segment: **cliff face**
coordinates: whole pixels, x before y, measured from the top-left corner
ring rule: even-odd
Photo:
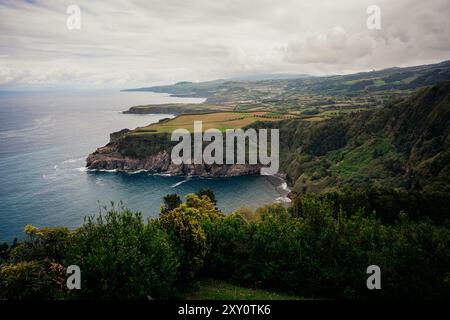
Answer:
[[[335,189],[345,185],[355,187],[367,185],[415,190],[449,192],[450,162],[450,81],[445,81],[431,87],[426,87],[406,98],[384,108],[363,112],[316,123],[307,123],[295,120],[289,120],[280,125],[280,170],[288,174],[288,180],[293,186],[293,192],[317,192]]]
[[[140,158],[132,156],[127,156],[120,152],[117,144],[111,143],[106,146],[99,148],[93,153],[88,156],[86,165],[88,169],[101,170],[114,170],[128,172],[143,170],[151,172],[168,174],[173,175],[198,176],[207,177],[225,177],[260,174],[261,165],[214,165],[200,164],[202,165],[186,164],[176,165],[171,162],[170,153],[164,150],[157,153]]]

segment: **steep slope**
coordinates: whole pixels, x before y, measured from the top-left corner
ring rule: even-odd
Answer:
[[[374,185],[398,187],[409,189],[450,191],[450,107],[450,81],[444,81],[432,87],[426,87],[402,101],[393,104],[385,108],[332,119],[318,123],[308,123],[297,121],[286,121],[280,127],[281,145],[281,168],[288,176],[296,191],[300,192],[332,189],[344,185]]]

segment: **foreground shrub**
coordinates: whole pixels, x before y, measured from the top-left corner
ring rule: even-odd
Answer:
[[[251,245],[252,233],[251,227],[254,225],[248,223],[242,215],[237,213],[233,213],[222,219],[216,219],[207,224],[204,222],[204,227],[207,232],[210,245],[210,250],[203,267],[203,272],[206,276],[213,277],[217,277],[229,280],[234,280],[238,279],[245,282],[254,278],[252,273],[254,268],[250,265],[251,261],[249,257],[251,251],[249,246]]]
[[[84,225],[75,232],[68,256],[67,264],[74,264],[79,266],[82,272],[82,280],[81,289],[72,292],[76,297],[90,299],[131,299],[166,298],[170,296],[174,290],[173,285],[177,277],[178,262],[167,236],[153,221],[145,226],[139,213],[134,213],[126,209],[117,210],[113,208],[104,215],[94,218],[88,218]]]
[[[62,296],[63,289],[62,286],[65,282],[64,275],[64,267],[53,263],[43,263],[36,261],[23,261],[16,263],[5,263],[0,265],[0,300],[8,299],[12,300],[29,299],[56,299]]]
[[[202,224],[221,218],[221,214],[214,206],[209,197],[205,195],[201,197],[193,194],[186,195],[185,203],[168,212],[162,211],[159,220],[160,224],[170,236],[180,257],[181,269],[181,280],[189,280],[194,278],[203,266],[205,258],[209,251],[209,242]]]
[[[62,227],[51,227],[38,228],[31,225],[27,225],[24,230],[25,234],[25,239],[14,246],[9,253],[9,257],[12,262],[28,261],[35,260],[42,260],[46,259],[60,263],[66,255],[70,241],[70,232],[68,228]]]
[[[450,207],[450,197],[448,193],[440,192],[435,192],[415,191],[409,192],[401,189],[399,190],[395,189],[378,187],[362,188],[355,188],[345,187],[337,191],[332,191],[319,194],[308,194],[307,198],[314,198],[326,200],[333,206],[334,213],[336,214],[342,209],[346,215],[356,214],[362,210],[367,217],[374,214],[384,222],[390,224],[399,220],[402,212],[406,212],[412,220],[419,220],[427,217],[437,224],[449,224],[450,222],[446,208]],[[304,195],[294,200],[292,207],[294,213],[301,209],[301,202],[305,197]]]
[[[63,298],[66,292],[65,287],[66,276],[65,272],[65,268],[62,264],[68,248],[70,236],[69,230],[63,227],[43,228],[39,228],[29,225],[25,227],[25,237],[23,241],[19,241],[15,240],[11,246],[6,245],[2,245],[3,249],[2,258],[3,262],[0,266],[0,299],[58,299]]]
[[[212,234],[206,236],[212,241],[207,273],[243,284],[257,286],[294,293],[305,297],[334,298],[376,297],[383,298],[435,298],[450,297],[449,275],[450,255],[448,250],[450,242],[450,233],[447,227],[433,225],[430,221],[411,221],[405,216],[394,225],[384,225],[380,220],[361,211],[348,216],[342,212],[335,213],[333,204],[327,200],[314,197],[304,196],[293,217],[293,212],[278,205],[270,205],[257,210],[255,219],[245,219],[237,213],[221,221],[216,221],[213,228],[208,229]],[[366,286],[366,267],[374,264],[380,266],[382,273],[382,290],[369,291]]]

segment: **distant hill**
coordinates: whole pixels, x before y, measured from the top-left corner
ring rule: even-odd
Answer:
[[[236,81],[257,81],[272,80],[293,79],[298,79],[312,77],[311,75],[303,74],[294,74],[284,73],[281,73],[277,74],[259,74],[242,76],[238,76],[230,78],[227,80]]]
[[[196,83],[183,81],[173,85],[148,87],[135,89],[128,89],[125,91],[142,91],[165,92],[176,96],[191,97],[206,97],[208,103],[219,103],[245,101],[260,102],[268,99],[282,101],[295,99],[304,95],[323,96],[375,96],[381,94],[392,94],[404,92],[408,93],[422,86],[435,84],[440,81],[450,79],[450,61],[445,61],[441,63],[402,68],[392,68],[369,72],[363,72],[354,74],[319,77],[310,77],[303,75],[292,75],[293,79],[284,75],[265,75],[244,77],[226,80],[218,80]],[[263,79],[268,76],[271,79]]]

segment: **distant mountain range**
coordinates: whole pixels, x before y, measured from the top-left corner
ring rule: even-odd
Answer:
[[[260,74],[250,75],[238,76],[230,78],[227,80],[234,81],[256,81],[273,80],[292,79],[296,79],[312,77],[311,75],[305,74],[298,74],[280,73],[278,73],[273,74]]]
[[[283,100],[296,98],[302,95],[323,95],[321,96],[376,94],[395,91],[400,92],[404,91],[409,92],[422,86],[435,84],[439,81],[450,79],[450,60],[442,63],[401,68],[395,67],[382,70],[344,75],[339,75],[320,77],[312,77],[305,75],[264,75],[240,77],[233,79],[202,82],[180,82],[172,85],[148,87],[124,90],[128,91],[147,91],[168,93],[176,96],[191,97],[205,97],[209,103],[221,103],[233,101],[261,101],[267,99],[274,99]]]

